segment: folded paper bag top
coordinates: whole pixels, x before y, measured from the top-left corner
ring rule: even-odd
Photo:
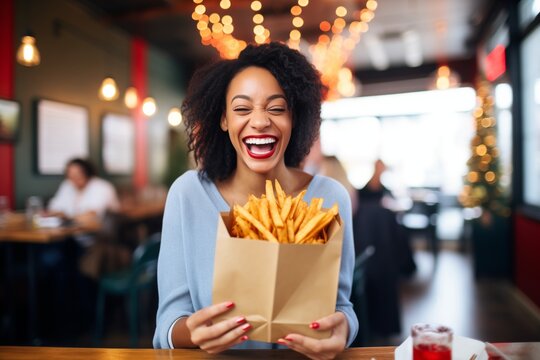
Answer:
[[[251,340],[274,342],[290,333],[297,333],[316,338],[326,338],[330,336],[330,331],[316,331],[308,328],[312,322],[335,312],[340,266],[343,235],[343,224],[338,214],[331,224],[328,231],[329,241],[325,244],[292,244],[272,243],[268,241],[230,237],[230,214],[226,212],[221,214],[218,222],[214,272],[213,303],[228,301],[234,301],[236,306],[218,320],[244,315],[253,327],[249,334]]]

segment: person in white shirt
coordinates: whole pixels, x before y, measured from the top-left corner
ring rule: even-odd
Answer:
[[[97,177],[93,166],[89,161],[82,159],[76,158],[69,161],[66,167],[66,179],[61,184],[58,190],[50,202],[48,208],[50,212],[58,213],[68,218],[81,222],[96,217],[101,221],[107,211],[117,211],[119,208],[119,203],[115,188],[112,184],[105,180]]]

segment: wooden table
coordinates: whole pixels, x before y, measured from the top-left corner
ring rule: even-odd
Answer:
[[[21,360],[48,359],[62,360],[83,359],[102,360],[106,359],[123,360],[178,360],[253,359],[307,359],[301,355],[290,350],[241,350],[231,351],[218,355],[210,355],[200,350],[179,349],[171,350],[135,349],[74,348],[34,347],[7,347],[0,347],[0,359]],[[367,348],[350,348],[343,353],[336,359],[377,360],[393,360],[395,347],[369,347]],[[528,360],[537,359],[540,352],[540,342],[532,343],[509,343],[495,344],[497,348],[503,350],[508,359],[517,360]],[[504,359],[495,357],[489,359]]]

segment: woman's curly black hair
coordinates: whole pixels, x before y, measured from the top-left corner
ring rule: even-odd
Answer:
[[[301,53],[280,43],[273,42],[257,46],[248,45],[235,60],[222,60],[202,68],[196,72],[190,82],[187,95],[182,105],[182,112],[188,137],[188,149],[194,152],[194,156],[204,175],[213,180],[223,180],[229,177],[235,169],[237,156],[228,134],[221,129],[220,122],[226,106],[226,92],[233,77],[243,69],[250,66],[256,66],[268,70],[277,80],[284,93],[292,115],[293,126],[290,141],[285,153],[285,165],[297,168],[309,151],[318,134],[320,123],[320,111],[324,88],[321,82],[319,73]]]

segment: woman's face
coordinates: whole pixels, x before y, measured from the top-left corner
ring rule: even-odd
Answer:
[[[230,82],[226,95],[226,109],[221,122],[221,126],[224,131],[228,131],[230,139],[237,153],[237,167],[246,167],[252,171],[263,174],[269,173],[280,165],[284,165],[284,154],[290,139],[292,128],[292,117],[283,91],[274,77],[267,69],[251,66],[240,71]]]
[[[89,180],[80,166],[76,164],[72,164],[67,167],[66,176],[71,183],[78,189],[81,190],[85,187]]]

